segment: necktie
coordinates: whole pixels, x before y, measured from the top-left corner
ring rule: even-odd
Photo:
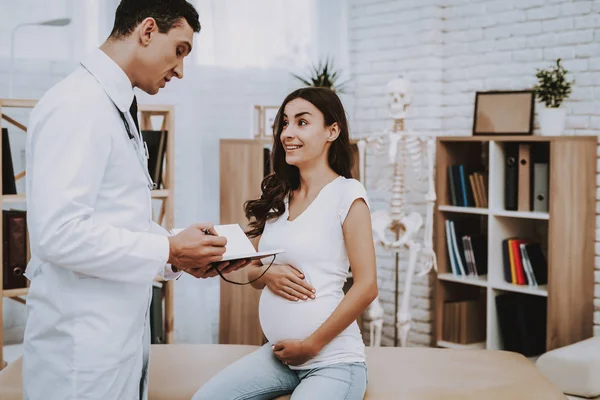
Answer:
[[[140,131],[139,127],[138,116],[138,112],[137,101],[135,96],[134,94],[133,101],[129,110],[131,116],[134,121],[135,124],[138,132]]]

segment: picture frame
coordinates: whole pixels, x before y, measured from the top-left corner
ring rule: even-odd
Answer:
[[[251,138],[260,138],[263,136],[264,130],[263,124],[264,120],[263,115],[263,107],[259,105],[254,105],[252,113],[253,117],[253,124],[251,132]]]
[[[273,134],[273,130],[278,111],[280,107],[278,106],[263,106],[263,118],[264,136],[270,138]]]
[[[476,91],[472,134],[475,136],[525,135],[533,135],[534,116],[535,98],[533,90],[513,90],[511,91]]]

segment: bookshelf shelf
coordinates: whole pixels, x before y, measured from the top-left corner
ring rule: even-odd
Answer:
[[[549,217],[549,213],[545,212],[518,211],[497,210],[492,210],[491,215],[503,217],[511,217],[516,218],[531,219],[548,220],[550,216]]]
[[[159,199],[165,199],[169,197],[171,193],[172,192],[168,189],[159,189],[157,190],[153,190],[151,193],[152,198]]]
[[[469,214],[488,215],[490,211],[486,208],[468,207],[457,206],[441,205],[437,208],[441,211],[459,213]]]
[[[511,284],[507,282],[499,282],[497,283],[492,283],[490,286],[494,289],[506,291],[510,292],[514,292],[544,297],[548,297],[547,285],[541,285],[537,287],[532,287],[523,285],[519,285]]]
[[[25,296],[28,294],[28,288],[18,288],[20,289],[15,289],[3,290],[2,292],[3,297],[8,298],[12,298],[16,297]]]
[[[488,287],[487,276],[458,276],[451,273],[445,273],[441,274],[438,274],[437,277],[440,280],[459,283],[469,285],[479,286],[484,287]]]
[[[462,349],[477,350],[486,349],[486,342],[478,342],[470,344],[462,344],[450,342],[449,341],[439,340],[437,343],[437,347],[447,348],[454,349]]]
[[[25,203],[26,201],[26,196],[21,194],[16,194],[18,195],[3,195],[2,198],[2,202],[5,203],[9,203],[13,204],[18,203]]]
[[[593,336],[593,317],[595,221],[590,215],[595,215],[596,151],[598,140],[596,136],[447,136],[436,138],[436,184],[437,204],[434,223],[434,239],[438,268],[434,289],[434,331],[432,346],[454,348],[479,348],[540,353],[580,341]],[[519,318],[527,324],[535,319],[534,351],[524,350],[507,336],[516,329],[532,334],[528,327],[518,325]],[[462,267],[475,264],[480,276],[467,275],[460,270],[458,258],[462,258]],[[452,332],[464,331],[477,324],[476,334],[457,336]],[[483,192],[481,185],[468,179],[476,173],[484,178]],[[479,323],[485,324],[484,342],[479,338]],[[484,305],[485,314],[474,311],[478,305]],[[535,278],[540,286],[531,286],[527,283]],[[463,207],[464,203],[481,207]],[[453,335],[461,340],[447,340]],[[485,267],[483,272],[478,271],[481,265]]]

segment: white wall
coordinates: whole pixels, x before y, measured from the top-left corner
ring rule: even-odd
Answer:
[[[576,82],[571,99],[566,102],[569,112],[567,131],[571,133],[599,135],[600,128],[600,1],[536,0],[391,0],[385,1],[349,0],[349,18],[351,61],[355,87],[355,133],[365,134],[391,126],[385,107],[385,83],[396,74],[406,74],[414,82],[414,102],[407,126],[426,133],[450,135],[470,135],[475,91],[530,88],[535,82],[536,67],[549,67],[560,56]],[[416,280],[413,298],[415,325],[409,342],[414,345],[429,345],[431,328],[431,285],[423,278]],[[392,260],[382,254],[378,257],[381,293],[386,313],[384,341],[389,344],[393,335],[393,307]],[[596,251],[595,334],[600,334],[600,232],[598,228]],[[374,191],[372,195],[384,207],[386,197]],[[597,212],[600,213],[600,191]],[[600,229],[600,214],[596,219]]]

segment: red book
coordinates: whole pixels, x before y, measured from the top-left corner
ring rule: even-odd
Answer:
[[[526,243],[526,241],[522,239],[515,239],[510,242],[512,248],[512,252],[514,259],[515,270],[516,278],[516,284],[521,285],[527,285],[527,281],[523,267],[522,258],[520,248],[520,243]]]

